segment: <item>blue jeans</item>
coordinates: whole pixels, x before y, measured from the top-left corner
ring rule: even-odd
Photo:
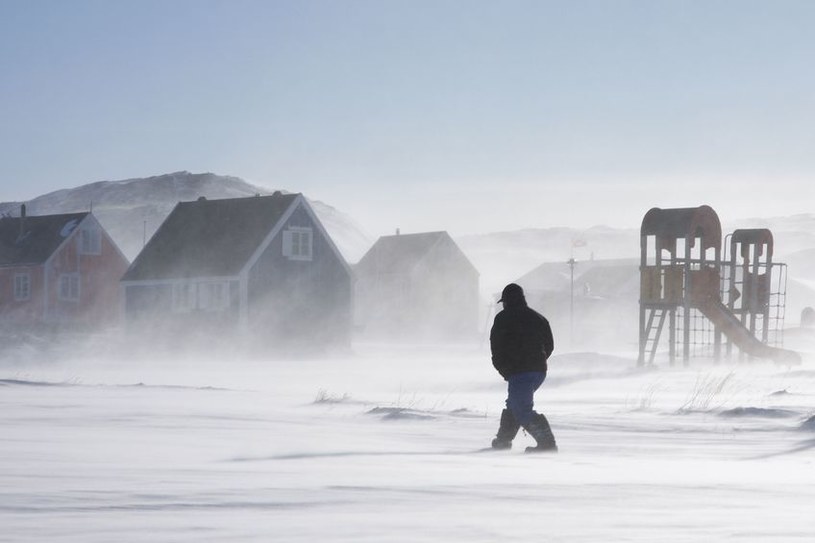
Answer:
[[[535,413],[533,399],[534,394],[543,383],[546,377],[546,372],[525,372],[508,376],[508,397],[506,401],[507,408],[511,410],[515,418],[522,426],[526,426],[532,419]]]

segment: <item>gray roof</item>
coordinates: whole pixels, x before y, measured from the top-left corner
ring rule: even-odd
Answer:
[[[582,286],[588,284],[591,290],[591,294],[595,296],[611,297],[629,295],[635,297],[639,294],[640,284],[639,262],[634,260],[627,263],[609,265],[590,268],[576,278],[575,283]]]
[[[238,274],[299,195],[276,193],[270,196],[214,200],[200,199],[196,201],[178,203],[137,257],[123,277],[122,281],[131,281],[199,277],[233,276]]]
[[[0,217],[0,266],[35,265],[44,263],[85,218],[89,212],[38,216],[29,216],[24,219],[17,217]]]
[[[399,273],[410,269],[417,264],[439,244],[444,243],[459,255],[463,261],[477,273],[475,269],[447,232],[443,231],[411,234],[400,234],[380,237],[354,268],[360,273]]]
[[[575,283],[590,282],[595,285],[618,282],[622,284],[626,281],[625,277],[630,274],[638,277],[640,259],[632,258],[622,258],[620,259],[592,260],[576,261],[574,271]],[[514,281],[523,286],[525,290],[550,291],[562,291],[570,288],[570,270],[568,262],[564,260],[560,262],[550,262],[542,264]]]

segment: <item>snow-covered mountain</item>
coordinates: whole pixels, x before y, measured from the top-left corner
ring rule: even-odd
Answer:
[[[212,173],[193,173],[183,171],[146,178],[137,178],[115,181],[100,181],[69,189],[60,190],[40,196],[26,203],[28,215],[39,215],[85,211],[92,209],[94,214],[111,235],[128,258],[132,260],[178,202],[194,200],[201,196],[211,199],[219,199],[271,194],[275,191],[253,185],[237,177],[217,175]],[[347,260],[351,262],[358,261],[373,242],[348,215],[320,201],[309,200],[313,208]],[[21,202],[0,203],[0,213],[18,216]]]

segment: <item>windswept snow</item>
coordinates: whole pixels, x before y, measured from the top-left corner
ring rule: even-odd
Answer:
[[[810,509],[815,497],[815,432],[815,367],[811,358],[795,369],[760,363],[694,361],[690,367],[636,369],[633,356],[574,353],[553,357],[549,378],[537,396],[538,405],[549,417],[562,451],[556,455],[525,455],[522,451],[532,440],[521,433],[510,452],[483,452],[496,429],[504,391],[483,347],[394,347],[362,345],[354,356],[317,360],[276,361],[154,360],[137,365],[114,360],[17,363],[0,368],[0,519],[3,541],[288,541],[586,541],[811,541],[815,528]]]

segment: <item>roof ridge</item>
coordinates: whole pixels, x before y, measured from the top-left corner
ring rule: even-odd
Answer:
[[[239,196],[224,198],[209,198],[202,195],[193,200],[182,200],[178,201],[178,204],[197,204],[203,202],[211,203],[216,202],[239,201],[252,201],[260,199],[283,198],[289,197],[294,198],[303,194],[277,191],[272,194],[257,194],[250,196]]]

